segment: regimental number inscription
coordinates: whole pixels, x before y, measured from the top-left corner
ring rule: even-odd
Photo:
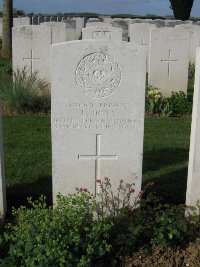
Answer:
[[[121,80],[121,71],[119,66],[117,62],[111,56],[101,52],[96,52],[88,55],[81,59],[76,69],[75,78],[76,76],[76,82],[78,86],[82,91],[84,93],[91,97],[96,98],[105,98],[109,96],[115,92],[118,88],[120,84]]]

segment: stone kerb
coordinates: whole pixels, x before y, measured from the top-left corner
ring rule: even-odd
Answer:
[[[164,96],[170,96],[172,91],[178,92],[183,91],[187,94],[188,73],[189,57],[189,32],[185,31],[175,28],[158,28],[156,29],[151,29],[150,34],[150,48],[149,53],[150,57],[149,59],[148,84],[154,87],[159,88]]]
[[[198,215],[199,213],[199,209],[197,206],[197,202],[200,198],[200,48],[197,49],[196,59],[195,82],[194,89],[193,102],[192,123],[191,127],[190,146],[189,156],[188,173],[187,185],[186,198],[186,204],[188,207],[188,213],[192,213],[195,211]]]
[[[146,53],[143,47],[125,42],[120,42],[88,40],[83,40],[52,45],[51,50],[51,85],[52,109],[51,113],[53,185],[53,201],[59,192],[64,195],[75,192],[75,187],[85,187],[92,193],[98,193],[99,189],[96,183],[96,178],[110,177],[114,190],[119,184],[121,178],[127,182],[136,184],[136,193],[141,189],[142,173],[144,117],[146,65]]]
[[[83,28],[82,31],[82,39],[92,39],[105,40],[122,41],[122,29],[110,26],[90,26],[92,27]]]

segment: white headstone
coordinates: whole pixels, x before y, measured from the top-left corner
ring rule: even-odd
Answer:
[[[87,21],[87,23],[100,22],[102,21],[98,18],[89,18]]]
[[[183,29],[184,31],[188,31],[190,38],[189,36],[190,50],[190,55],[189,59],[191,63],[195,63],[196,54],[196,50],[200,45],[200,27],[196,25],[188,24],[183,24],[181,25],[176,25],[175,28]]]
[[[45,22],[40,24],[41,27],[46,27],[51,29],[51,44],[62,42],[65,42],[66,40],[66,35],[67,33],[66,28],[66,24],[63,22]]]
[[[156,25],[159,29],[159,27],[165,27],[165,20],[157,19],[153,20],[149,23]]]
[[[144,46],[146,48],[147,56],[147,69],[148,71],[149,59],[149,52],[150,34],[150,29],[153,29],[157,27],[153,24],[145,23],[133,23],[135,24],[130,24],[130,42]]]
[[[130,22],[126,21],[122,19],[114,19],[112,23],[113,28],[114,27],[117,27],[122,29],[122,40],[124,41],[128,41],[128,29]]]
[[[34,15],[31,19],[31,25],[39,25],[39,23],[38,16]]]
[[[0,111],[0,222],[3,221],[4,221],[6,212],[7,211],[6,198],[6,189],[5,180],[4,163],[3,143],[2,126],[2,120],[1,109]]]
[[[193,101],[192,124],[191,126],[190,147],[189,158],[187,186],[186,199],[186,205],[189,206],[188,212],[190,213],[194,210],[198,215],[199,213],[199,209],[197,206],[197,201],[200,200],[200,48],[198,48],[197,51],[196,63],[195,78],[194,92]]]
[[[74,19],[66,19],[62,21],[65,23],[66,23],[66,30],[67,28],[66,32],[67,30],[66,35],[66,40],[69,41],[76,40],[76,20]]]
[[[82,30],[82,39],[90,39],[109,40],[118,41],[122,41],[122,29],[110,26],[94,26],[90,27],[84,28]]]
[[[97,178],[103,178],[106,176],[110,178],[115,189],[119,184],[119,180],[124,179],[129,183],[134,182],[136,185],[136,193],[141,189],[142,172],[144,116],[146,61],[145,57],[146,55],[145,49],[140,46],[124,42],[101,41],[91,40],[83,40],[53,45],[51,48],[51,67],[52,125],[53,189],[53,197],[54,201],[58,193],[65,194],[74,192],[76,187],[85,187],[92,193],[97,193],[99,189],[96,183]]]
[[[28,72],[32,73],[37,70],[39,77],[48,81],[50,81],[50,66],[49,59],[50,55],[49,54],[51,42],[51,28],[44,27],[31,25],[32,26],[25,26],[13,27],[12,32],[12,49],[13,53],[12,58],[14,72],[18,69],[22,69],[26,66]]]
[[[176,25],[187,24],[192,24],[192,21],[188,21],[176,20],[166,20],[165,23],[165,27],[175,27]]]
[[[164,96],[170,96],[172,91],[183,91],[187,93],[188,74],[189,58],[189,34],[181,29],[173,28],[158,28],[156,29],[152,29],[150,35],[150,48],[149,53],[150,57],[149,64],[149,69],[148,82],[151,86],[159,88]]]
[[[86,22],[86,27],[99,26],[113,26],[109,23],[101,22],[88,22],[87,24]]]
[[[76,22],[76,40],[77,40],[81,39],[82,29],[84,26],[84,18],[80,17],[75,17],[74,19]]]
[[[31,23],[31,18],[29,17],[20,17],[16,18],[13,18],[13,25],[14,27],[19,26],[24,26],[32,24]]]

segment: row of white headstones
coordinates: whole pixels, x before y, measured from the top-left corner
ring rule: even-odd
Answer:
[[[188,73],[189,62],[194,63],[196,49],[200,44],[200,26],[194,25],[189,23],[172,27],[157,28],[156,25],[149,23],[135,23],[130,25],[129,29],[130,37],[130,43],[142,45],[146,48],[147,60],[148,84],[154,87],[159,88],[164,96],[170,96],[172,91],[182,91],[187,93]],[[123,32],[121,28],[111,26],[107,23],[98,23],[100,22],[87,23],[86,28],[83,28],[83,20],[78,27],[73,28],[66,26],[65,22],[52,22],[41,23],[40,26],[22,26],[14,27],[12,32],[13,40],[13,70],[22,69],[27,65],[27,70],[31,73],[37,71],[40,77],[45,79],[50,83],[50,64],[49,60],[50,48],[52,44],[78,39],[82,32],[82,39],[108,40],[117,41],[121,41]]]
[[[126,183],[135,183],[136,195],[141,189],[142,175],[144,121],[146,73],[146,49],[142,46],[126,42],[90,40],[86,40],[59,43],[51,46],[50,60],[51,68],[51,103],[52,107],[51,118],[52,144],[52,165],[53,201],[55,202],[58,192],[64,195],[74,192],[76,187],[86,188],[92,193],[99,194],[100,190],[95,180],[110,177],[115,192],[121,178]],[[200,111],[200,84],[199,80],[200,70],[200,48],[197,53],[195,87],[191,138],[186,205],[195,208],[196,202],[200,195]],[[0,138],[1,163],[0,174],[0,211],[3,218],[6,211],[6,195],[3,165],[2,135]]]

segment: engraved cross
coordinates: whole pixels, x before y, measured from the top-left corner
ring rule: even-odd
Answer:
[[[101,160],[117,160],[117,155],[101,155],[101,136],[102,135],[98,134],[96,136],[96,155],[78,155],[78,159],[81,160],[95,160],[95,194],[97,193],[96,186],[96,179],[99,179],[100,177],[100,164]]]
[[[29,60],[31,63],[30,62],[31,66],[31,76],[33,73],[33,62],[36,61],[41,61],[41,59],[39,58],[34,58],[33,51],[31,48],[31,57],[29,58],[23,58],[24,62],[25,60]]]
[[[161,59],[161,62],[167,62],[168,64],[168,79],[172,78],[171,77],[171,73],[170,64],[172,62],[176,62],[179,60],[173,59],[172,58],[172,54],[171,56],[172,52],[173,51],[169,50],[169,54],[168,59]]]

